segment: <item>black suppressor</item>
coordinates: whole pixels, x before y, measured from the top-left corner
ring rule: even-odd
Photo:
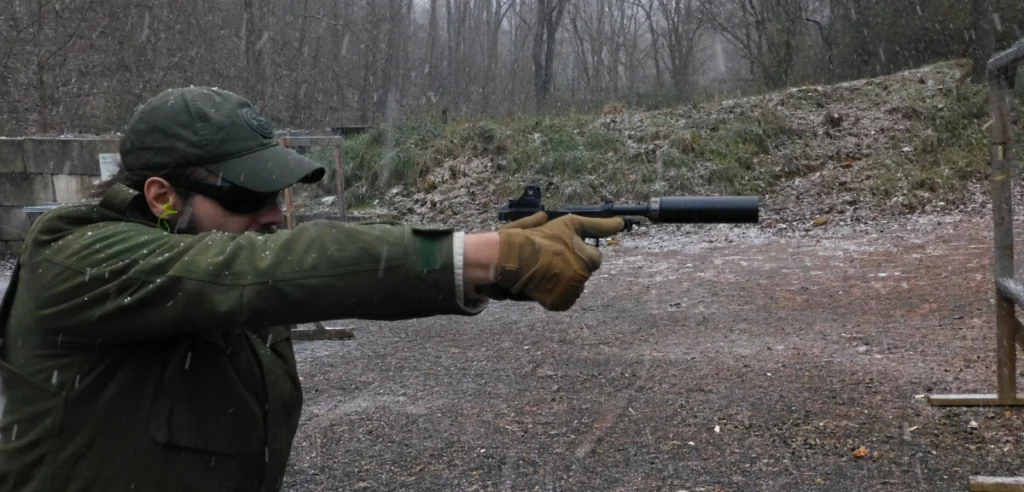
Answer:
[[[546,210],[541,201],[541,191],[539,185],[528,185],[521,197],[509,200],[499,213],[499,220],[509,222],[543,211],[552,219],[568,214],[592,217],[636,216],[644,217],[653,223],[720,224],[755,224],[759,222],[760,200],[758,196],[677,196],[652,198],[647,205],[623,205],[607,201],[599,205],[587,206],[570,206],[555,210]],[[625,230],[631,230],[636,221],[627,217]]]

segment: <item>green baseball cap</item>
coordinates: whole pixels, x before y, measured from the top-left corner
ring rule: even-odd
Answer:
[[[207,87],[189,87],[164,90],[136,109],[120,141],[121,166],[128,172],[139,171],[157,172],[181,167],[201,167],[227,181],[255,192],[275,192],[297,183],[316,183],[327,173],[324,167],[281,145],[274,135],[273,127],[248,100],[229,91]]]

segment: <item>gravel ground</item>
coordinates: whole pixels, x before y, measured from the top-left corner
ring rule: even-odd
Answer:
[[[354,341],[300,342],[296,348],[307,400],[286,486],[292,492],[339,490],[673,490],[701,491],[886,490],[966,490],[969,475],[1014,475],[1024,464],[1024,410],[930,407],[923,396],[929,393],[995,392],[990,220],[970,217],[914,217],[866,228],[780,232],[749,227],[654,229],[627,234],[605,249],[605,263],[572,311],[552,314],[530,304],[502,303],[474,318],[441,317],[391,323],[352,321],[341,323],[356,330]]]

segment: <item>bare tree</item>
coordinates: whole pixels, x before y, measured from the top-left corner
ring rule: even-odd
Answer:
[[[1017,26],[1024,25],[1024,4],[1010,0],[972,0],[972,10],[963,9],[963,0],[592,0],[229,0],[196,0],[182,3],[169,0],[8,0],[0,3],[0,133],[117,132],[138,104],[167,87],[210,84],[245,94],[281,127],[321,128],[347,124],[370,124],[449,107],[453,114],[493,116],[571,106],[589,110],[615,98],[633,101],[670,87],[676,101],[694,97],[702,83],[773,89],[823,79],[834,81],[874,75],[955,57],[971,57],[978,71],[992,52],[1024,35]]]
[[[759,76],[761,82],[768,88],[780,88],[787,84],[797,58],[797,47],[801,36],[805,34],[808,0],[718,0],[705,3],[708,19],[718,31],[738,47],[744,58]]]
[[[692,94],[692,70],[698,36],[704,23],[704,12],[697,0],[657,0],[658,7],[666,25],[663,33],[669,60],[670,75],[676,96],[680,100],[689,99]]]
[[[974,41],[971,48],[972,68],[972,80],[976,82],[984,82],[987,70],[987,61],[995,52],[995,39],[994,12],[992,4],[993,0],[972,0],[972,21]]]
[[[533,56],[535,99],[536,109],[541,110],[545,107],[552,88],[556,41],[556,36],[569,0],[536,0],[536,23],[534,27]]]

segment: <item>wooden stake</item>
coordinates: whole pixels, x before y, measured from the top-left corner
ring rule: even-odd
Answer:
[[[990,128],[991,192],[993,205],[994,247],[994,276],[997,281],[1015,281],[1013,227],[1012,221],[1013,213],[1011,194],[1011,175],[1010,162],[1013,158],[1009,129],[1010,125],[1007,95],[1010,75],[1000,71],[999,75],[990,79],[990,93],[993,124]],[[997,390],[1001,399],[1016,397],[1016,349],[1015,302],[1004,295],[997,284],[996,295],[997,353]]]
[[[286,206],[286,228],[290,230],[294,228],[293,201],[291,187],[287,187],[284,191]],[[289,144],[288,137],[281,137],[279,140],[282,147],[288,148]]]
[[[294,226],[293,200],[291,187],[289,187],[284,190],[285,195],[286,207],[287,229],[292,230]]]
[[[1024,492],[1024,478],[1020,477],[1001,477],[979,476],[972,476],[970,479],[970,486],[969,490],[973,492]]]
[[[294,340],[312,341],[325,340],[345,340],[354,338],[354,334],[353,330],[346,328],[327,328],[322,322],[316,322],[313,329],[293,329],[291,332],[291,338]]]
[[[346,208],[344,191],[345,187],[344,176],[342,162],[342,143],[335,146],[336,173],[337,177],[337,199],[340,216],[342,221],[346,221]]]

